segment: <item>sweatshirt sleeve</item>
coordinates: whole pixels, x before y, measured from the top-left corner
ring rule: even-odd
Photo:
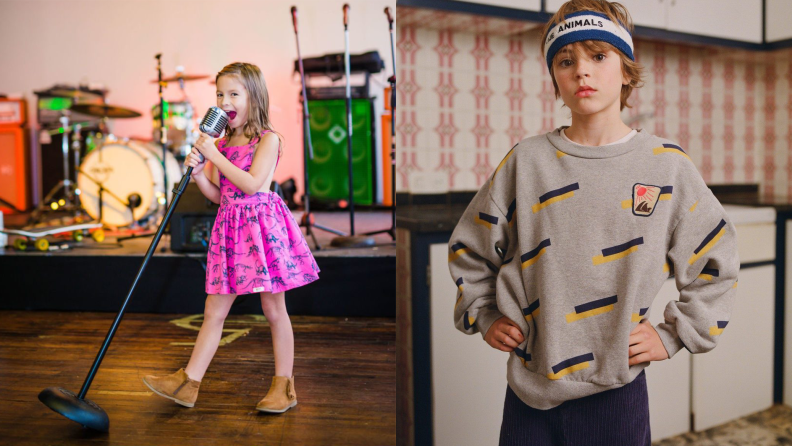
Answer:
[[[709,189],[705,188],[703,194],[684,213],[673,230],[667,255],[672,265],[677,289],[680,293],[679,300],[668,302],[664,312],[664,322],[655,327],[670,357],[684,347],[694,354],[707,352],[713,349],[729,321],[735,301],[738,275],[740,264],[737,249],[736,229],[722,206]]]
[[[451,275],[457,286],[457,296],[454,308],[454,319],[456,328],[466,334],[480,332],[483,338],[494,321],[503,316],[498,309],[496,301],[496,279],[502,262],[503,253],[507,252],[510,222],[493,200],[489,191],[491,184],[488,180],[474,197],[461,217],[450,238],[448,263]]]

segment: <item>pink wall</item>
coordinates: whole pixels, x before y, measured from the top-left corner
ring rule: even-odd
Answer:
[[[302,117],[298,97],[300,89],[299,75],[293,75],[292,65],[297,53],[290,11],[292,5],[298,6],[301,50],[304,57],[344,51],[343,4],[350,3],[350,52],[355,53],[378,50],[386,65],[385,70],[377,75],[374,81],[384,85],[392,72],[390,39],[384,7],[395,9],[395,0],[194,0],[34,0],[1,0],[0,6],[0,57],[0,93],[19,94],[29,99],[29,115],[35,120],[34,90],[46,89],[56,83],[101,83],[110,90],[106,102],[143,112],[140,118],[115,121],[114,132],[119,137],[152,137],[151,107],[158,102],[157,85],[148,82],[156,77],[155,53],[161,52],[164,76],[174,74],[176,65],[183,65],[187,72],[214,75],[226,64],[238,61],[255,63],[261,68],[268,84],[271,117],[274,127],[285,136],[285,156],[280,162],[274,178],[280,182],[294,176],[301,194],[303,178]],[[201,117],[209,106],[215,105],[215,88],[206,80],[188,83],[186,91]],[[176,84],[171,84],[164,95],[169,100],[178,100],[181,95]]]
[[[552,82],[539,50],[539,31],[532,26],[515,22],[467,17],[462,24],[458,16],[419,10],[399,8],[397,64],[400,78],[397,133],[397,191],[417,193],[437,193],[478,189],[506,153],[521,138],[541,134],[571,123],[569,110],[554,98]],[[676,141],[686,150],[708,184],[760,182],[761,194],[792,198],[792,50],[763,53],[716,47],[705,47],[640,40],[635,41],[637,60],[646,67],[646,85],[633,92],[629,103],[634,107],[621,112],[624,120],[651,112],[655,114],[631,125]],[[433,22],[448,24],[440,29],[434,28]]]

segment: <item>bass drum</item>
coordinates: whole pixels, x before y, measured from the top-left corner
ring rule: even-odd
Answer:
[[[92,151],[84,158],[77,176],[77,184],[81,192],[80,197],[81,203],[88,214],[96,220],[99,216],[99,186],[87,176],[102,184],[105,191],[102,196],[103,205],[101,222],[116,227],[127,226],[154,213],[157,209],[159,199],[164,196],[165,189],[161,159],[162,152],[160,147],[150,143],[135,140],[109,142]],[[170,152],[166,152],[165,166],[167,170],[168,180],[171,186],[167,188],[169,204],[172,200],[172,185],[181,181],[182,171],[176,159]],[[126,202],[132,194],[139,194],[142,202],[131,213]],[[114,198],[110,193],[116,195],[119,199]]]

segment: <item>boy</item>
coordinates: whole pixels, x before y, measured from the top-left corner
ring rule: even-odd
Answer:
[[[651,440],[644,368],[652,361],[667,360],[683,347],[696,354],[712,350],[730,317],[736,293],[739,264],[734,226],[684,150],[670,141],[626,126],[619,117],[633,88],[640,86],[642,68],[634,62],[630,15],[621,4],[594,0],[573,0],[565,3],[546,25],[541,46],[557,93],[571,112],[573,124],[522,141],[510,150],[471,202],[450,238],[449,270],[459,289],[454,315],[456,328],[469,335],[479,331],[490,346],[510,353],[507,368],[508,385],[500,437],[500,445],[588,444],[649,445]],[[663,322],[654,327],[647,320],[650,306],[663,283],[673,273],[681,298],[666,305]]]

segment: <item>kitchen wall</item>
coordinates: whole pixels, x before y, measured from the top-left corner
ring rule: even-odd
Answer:
[[[419,194],[477,190],[509,150],[521,138],[541,134],[571,123],[570,113],[561,100],[555,100],[552,82],[540,52],[540,30],[533,24],[409,8],[398,8],[397,61],[399,80],[397,114],[397,191]],[[673,140],[686,150],[708,184],[760,182],[762,195],[792,197],[792,53],[790,49],[761,53],[721,47],[706,47],[637,39],[634,43],[637,60],[646,68],[646,86],[633,91],[629,103],[633,106],[622,111],[623,120],[641,118],[630,126]]]

